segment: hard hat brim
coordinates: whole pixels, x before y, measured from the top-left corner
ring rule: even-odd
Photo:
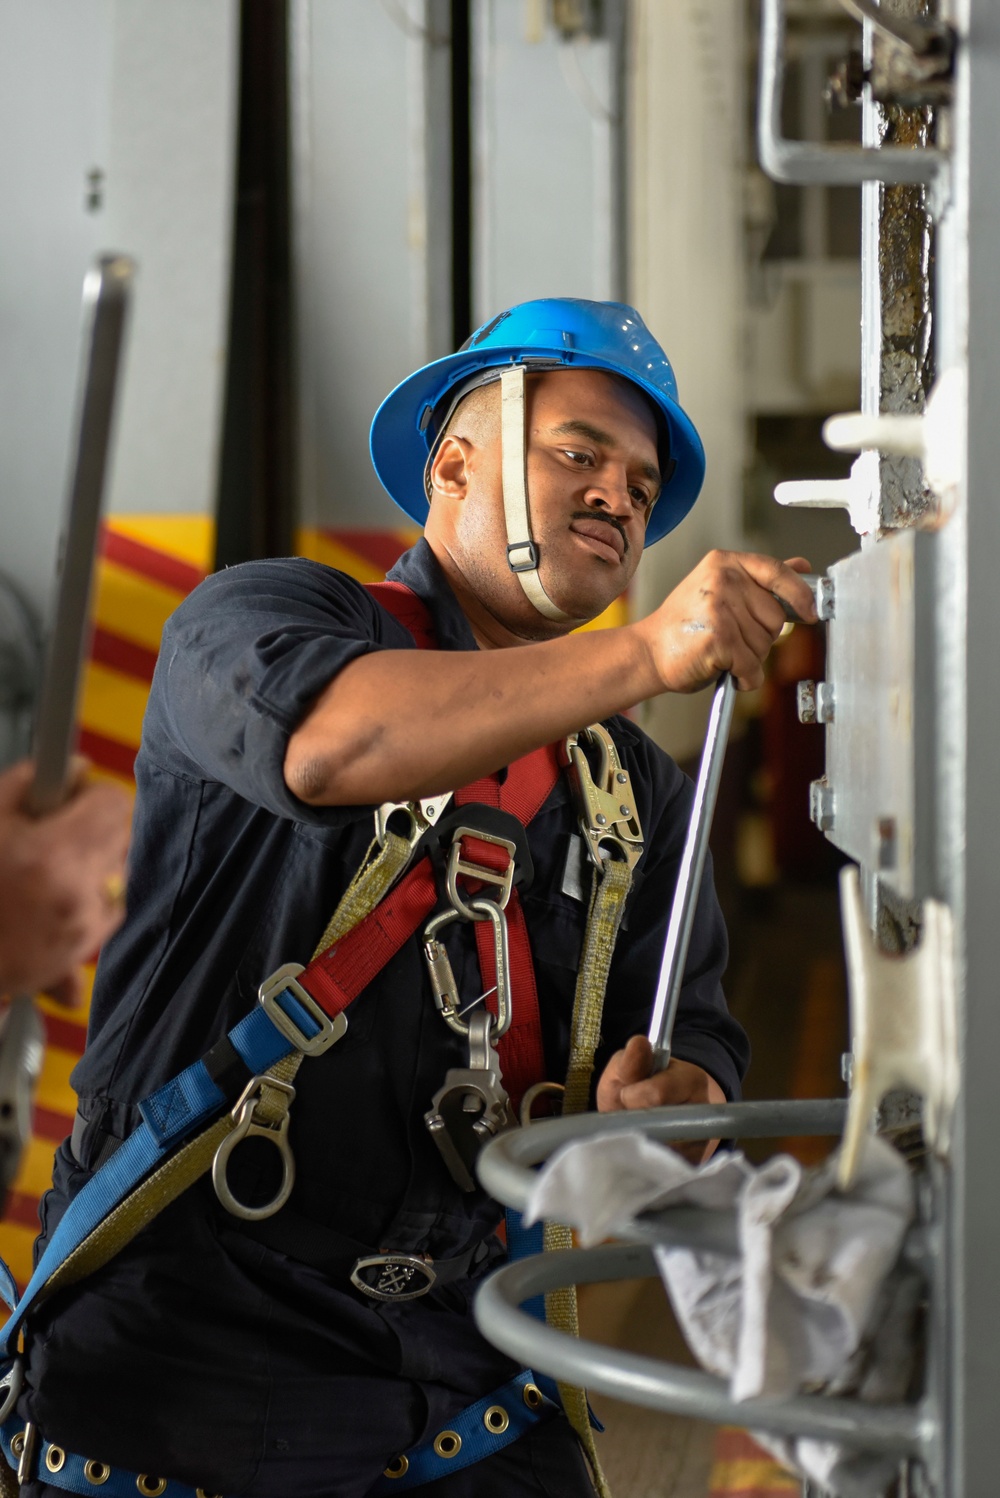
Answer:
[[[398,385],[381,404],[373,420],[370,437],[370,452],[377,476],[394,502],[421,527],[426,523],[429,507],[424,488],[424,472],[429,452],[425,431],[430,415],[450,391],[484,370],[520,362],[547,368],[593,368],[618,375],[641,389],[662,415],[669,431],[671,456],[677,465],[651,513],[644,544],[651,545],[675,528],[691,509],[702,487],[705,470],[705,451],[694,425],[681,406],[636,373],[613,360],[580,351],[533,346],[526,358],[523,345],[468,350],[447,356],[419,370]]]

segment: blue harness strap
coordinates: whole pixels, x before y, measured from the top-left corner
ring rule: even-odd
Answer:
[[[101,1167],[69,1205],[16,1306],[16,1285],[0,1259],[0,1297],[14,1308],[0,1335],[0,1362],[10,1367],[25,1317],[51,1276],[118,1204],[198,1128],[211,1122],[230,1102],[201,1061],[197,1061],[138,1105],[143,1122]],[[525,1369],[501,1388],[465,1409],[435,1438],[396,1458],[372,1490],[373,1496],[401,1492],[476,1463],[502,1449],[561,1408],[554,1381]],[[27,1455],[41,1482],[86,1496],[101,1488],[103,1498],[206,1498],[212,1496],[177,1481],[115,1469],[95,1459],[75,1455],[38,1435],[36,1450]],[[227,1036],[252,1076],[261,1075],[295,1049],[262,1007],[256,1007]],[[508,1253],[512,1259],[542,1250],[542,1226],[524,1229],[519,1213],[507,1212]],[[14,1469],[21,1461],[26,1429],[23,1419],[14,1412],[0,1428],[0,1445]],[[287,990],[279,1001],[301,1033],[310,1038],[320,1026]],[[530,1308],[544,1319],[543,1300]]]
[[[26,1313],[51,1276],[115,1207],[199,1125],[207,1124],[227,1106],[227,1098],[209,1074],[203,1062],[197,1061],[139,1105],[143,1121],[71,1202],[44,1252],[26,1288],[0,1333],[0,1360],[12,1358]],[[229,1033],[229,1040],[253,1075],[261,1074],[295,1049],[260,1006],[256,1008]],[[287,990],[281,997],[282,1004],[306,1036],[313,1036],[320,1026]]]
[[[196,1489],[176,1481],[114,1468],[103,1462],[77,1455],[39,1436],[26,1464],[25,1481],[33,1479],[60,1489],[93,1498],[99,1492],[102,1498],[137,1498],[137,1493],[148,1498],[209,1498],[202,1489]],[[27,1431],[23,1418],[14,1415],[0,1429],[0,1445],[10,1466],[16,1471],[22,1459]]]
[[[411,1449],[391,1463],[383,1475],[370,1491],[372,1498],[384,1498],[427,1483],[469,1466],[503,1449],[536,1425],[556,1413],[559,1407],[543,1394],[530,1370],[525,1370],[499,1389],[466,1408],[433,1438]]]
[[[466,1467],[500,1451],[555,1412],[557,1407],[542,1393],[527,1370],[467,1408],[433,1438],[392,1461],[370,1491],[373,1498],[404,1491]],[[190,1498],[212,1498],[203,1491],[171,1479],[124,1470],[65,1450],[26,1427],[23,1418],[14,1414],[0,1428],[0,1445],[10,1466],[16,1470],[24,1458],[25,1439],[34,1439],[34,1449],[27,1454],[25,1480],[35,1478],[42,1483],[91,1498],[98,1488],[105,1498]]]

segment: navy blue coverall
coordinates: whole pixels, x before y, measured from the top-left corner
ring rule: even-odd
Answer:
[[[465,1194],[453,1183],[422,1121],[448,1066],[467,1064],[463,1044],[435,1012],[417,938],[408,941],[350,1008],[347,1036],[323,1056],[304,1060],[290,1117],[297,1181],[288,1207],[261,1225],[231,1218],[204,1180],[168,1209],[109,1265],[37,1310],[29,1327],[29,1390],[20,1405],[47,1438],[82,1456],[191,1483],[209,1493],[267,1498],[362,1498],[395,1455],[437,1432],[462,1408],[509,1380],[517,1368],[480,1338],[468,1311],[476,1282],[497,1258],[498,1207],[481,1191]],[[282,773],[287,740],[318,693],[346,663],[372,650],[414,648],[409,634],[355,581],[310,560],[288,559],[241,565],[208,578],[166,626],[144,725],[125,924],[104,950],[98,969],[87,1050],[72,1076],[81,1111],[75,1135],[57,1153],[53,1187],[43,1201],[43,1242],[90,1173],[137,1124],[137,1102],[211,1048],[254,1004],[260,982],[284,962],[305,962],[374,835],[371,807],[306,807],[287,789]],[[629,721],[616,717],[609,726],[630,773],[646,845],[609,978],[599,1069],[632,1033],[645,1031],[692,793],[675,764]],[[562,889],[577,817],[564,776],[528,829],[535,879],[522,898],[536,969],[547,1074],[562,1081],[586,903]],[[675,1034],[674,1053],[707,1069],[733,1099],[749,1058],[745,1036],[727,1012],[720,985],[728,948],[709,873],[705,875]],[[575,1440],[561,1414],[492,1459],[422,1489],[429,1494],[580,1495],[589,1490]],[[440,1261],[468,1255],[466,1275],[406,1304],[378,1304],[352,1288],[348,1275],[357,1254],[384,1250],[425,1253]],[[391,572],[430,607],[441,649],[475,650],[469,626],[427,543],[420,541]],[[448,936],[460,992],[467,1003],[482,990],[471,928],[458,921]],[[263,1166],[250,1161],[240,1193]]]

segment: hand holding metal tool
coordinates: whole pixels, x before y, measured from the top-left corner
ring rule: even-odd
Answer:
[[[670,1061],[672,1035],[684,973],[735,700],[735,679],[727,673],[717,682],[709,718],[686,842],[681,862],[661,964],[648,1036],[654,1051],[654,1071],[664,1070]],[[807,574],[802,577],[814,592],[819,620],[830,618],[832,611],[828,578]],[[791,622],[799,619],[797,613],[776,594]]]
[[[654,1051],[654,1071],[664,1070],[670,1061],[672,1036],[701,883],[708,843],[735,700],[735,680],[728,672],[719,680],[714,692],[686,841],[679,871],[663,953],[648,1036]]]
[[[80,678],[88,640],[88,609],[106,475],[119,365],[135,266],[125,255],[102,256],[86,275],[83,296],[86,319],[67,508],[57,557],[56,594],[34,731],[33,756],[35,771],[24,809],[36,817],[55,811],[72,791],[72,756]],[[40,1070],[44,1046],[44,1028],[30,995],[14,996],[0,1027],[0,1205],[12,1186],[30,1130],[32,1093]]]

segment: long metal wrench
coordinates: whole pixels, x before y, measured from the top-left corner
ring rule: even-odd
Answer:
[[[56,565],[55,598],[33,738],[34,778],[24,806],[29,813],[40,816],[57,809],[70,792],[70,771],[80,679],[88,637],[88,610],[106,475],[119,366],[134,274],[134,262],[122,255],[101,256],[86,275],[83,291],[85,325],[71,463],[71,476]],[[30,1132],[32,1098],[44,1051],[44,1028],[30,994],[15,995],[0,1022],[0,1212],[14,1182]]]
[[[37,816],[55,810],[67,796],[81,672],[88,639],[88,610],[104,490],[120,359],[135,269],[134,262],[124,255],[102,255],[87,273],[83,290],[85,328],[74,436],[71,451],[71,478],[57,560],[54,602],[34,731],[33,752],[35,775],[25,808]]]
[[[710,833],[733,712],[736,688],[734,678],[727,672],[715,686],[688,830],[677,881],[663,953],[648,1035],[654,1051],[654,1070],[663,1070],[670,1062],[672,1036],[704,867]]]

